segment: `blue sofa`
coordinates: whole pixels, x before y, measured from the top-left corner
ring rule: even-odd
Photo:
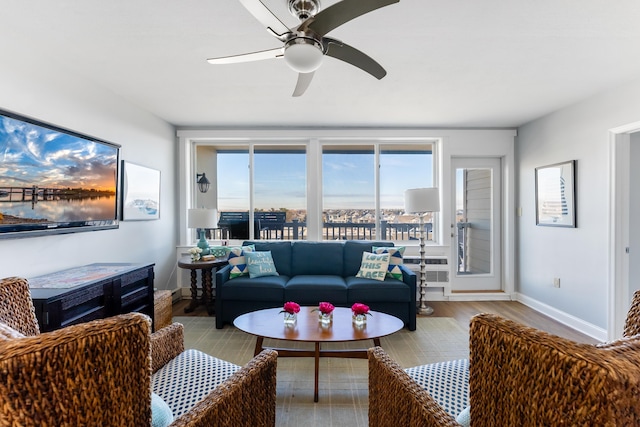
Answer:
[[[321,242],[303,241],[244,241],[243,246],[254,245],[256,251],[270,251],[277,271],[279,275],[254,278],[243,276],[230,279],[230,264],[216,272],[215,289],[216,328],[221,329],[225,323],[230,323],[241,314],[265,308],[282,307],[286,301],[294,301],[302,305],[314,306],[323,301],[330,302],[336,306],[349,307],[357,301],[369,305],[371,309],[393,315],[401,319],[409,330],[416,330],[416,274],[401,265],[403,280],[387,278],[383,281],[366,278],[355,277],[360,268],[363,251],[371,252],[373,246],[393,246],[392,242],[352,241]]]

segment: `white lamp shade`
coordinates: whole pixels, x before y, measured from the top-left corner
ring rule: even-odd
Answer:
[[[196,209],[188,209],[187,226],[190,228],[200,228],[209,229],[218,227],[218,213],[216,209],[194,208]]]
[[[438,188],[418,188],[414,189],[407,189],[404,194],[405,210],[406,214],[418,213],[435,212],[439,211],[439,193]]]

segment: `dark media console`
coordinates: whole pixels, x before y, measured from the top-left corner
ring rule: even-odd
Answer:
[[[41,332],[51,331],[62,327],[135,311],[149,315],[153,321],[154,311],[153,287],[154,281],[154,264],[97,263],[61,271],[29,279],[30,289]]]

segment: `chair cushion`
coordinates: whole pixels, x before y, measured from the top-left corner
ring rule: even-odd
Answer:
[[[172,360],[154,374],[151,379],[152,391],[167,403],[176,419],[186,412],[207,395],[215,388],[240,369],[240,366],[216,358],[196,350],[191,349],[185,351]]]
[[[432,396],[443,408],[450,415],[455,418],[469,405],[469,365],[467,359],[423,365],[406,369],[407,374]]]
[[[245,254],[247,261],[249,274],[250,278],[255,278],[267,276],[277,276],[279,275],[275,267],[272,256],[270,251],[257,251],[255,252],[248,252]]]

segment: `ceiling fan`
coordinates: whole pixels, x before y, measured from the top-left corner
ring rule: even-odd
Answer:
[[[341,25],[359,16],[388,5],[399,2],[399,0],[343,0],[319,12],[320,0],[287,0],[290,12],[301,21],[300,25],[290,29],[275,16],[264,4],[261,0],[239,0],[250,13],[267,28],[270,33],[283,43],[283,47],[243,54],[209,59],[207,61],[212,64],[227,64],[277,58],[284,58],[290,68],[299,73],[297,83],[293,93],[294,97],[302,95],[308,87],[316,70],[321,66],[324,55],[341,60],[359,68],[381,80],[386,74],[385,69],[369,56],[339,40],[324,35]]]

